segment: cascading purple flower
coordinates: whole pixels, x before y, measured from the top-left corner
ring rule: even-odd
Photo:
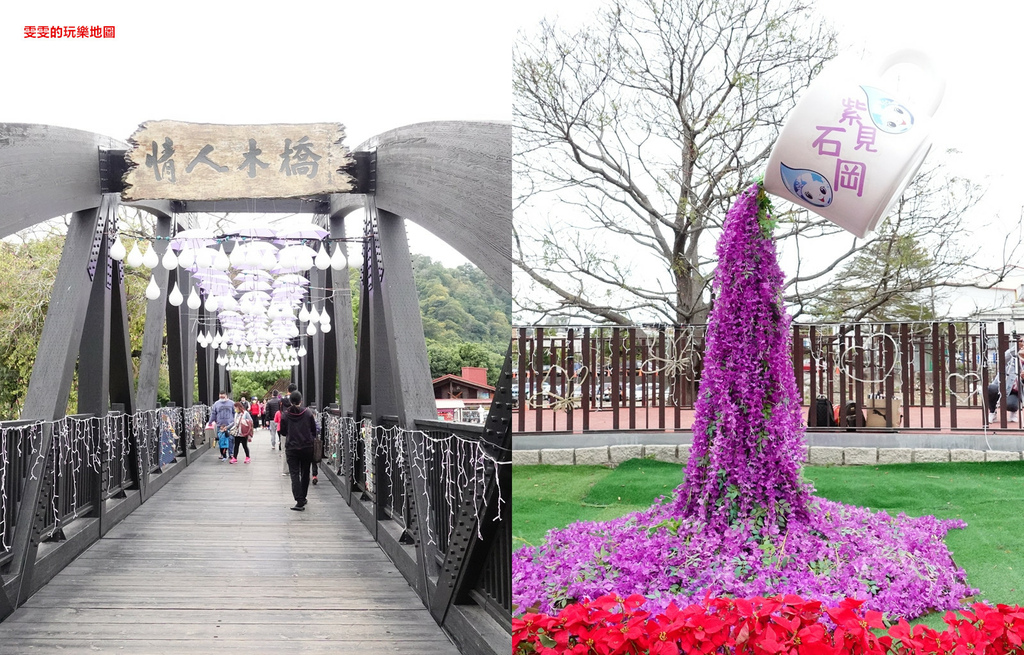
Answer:
[[[729,212],[717,250],[719,260],[714,283],[716,297],[708,325],[705,361],[693,425],[694,436],[685,479],[670,498],[657,500],[649,509],[606,522],[580,522],[548,533],[542,546],[517,549],[512,558],[513,602],[520,614],[534,607],[548,613],[569,602],[595,598],[610,592],[647,596],[646,610],[661,611],[673,600],[683,605],[706,594],[736,596],[795,594],[833,604],[847,597],[867,599],[865,607],[908,619],[935,610],[960,608],[973,593],[942,539],[949,529],[965,527],[962,521],[889,515],[816,498],[799,480],[803,440],[802,412],[788,347],[789,321],[782,304],[782,276],[770,231],[770,206],[759,184],[742,192]]]
[[[756,183],[740,194],[728,214],[717,248],[718,262],[713,286],[715,298],[709,319],[703,372],[695,408],[692,448],[682,492],[677,498],[683,515],[706,523],[719,532],[730,525],[753,518],[761,529],[769,530],[784,526],[792,513],[806,517],[807,492],[799,480],[799,472],[803,435],[799,397],[789,353],[789,318],[782,305],[783,274],[777,260],[775,243],[766,225],[770,220],[770,207],[760,185]]]

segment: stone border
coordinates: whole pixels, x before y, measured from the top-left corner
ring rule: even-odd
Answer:
[[[853,466],[912,463],[1021,461],[1022,451],[975,450],[971,449],[842,447],[817,446],[806,446],[803,461],[814,466]],[[513,450],[512,466],[545,464],[554,465],[602,465],[614,468],[626,460],[645,457],[670,463],[685,464],[689,457],[690,445],[656,444],[652,445],[633,444],[570,449]]]

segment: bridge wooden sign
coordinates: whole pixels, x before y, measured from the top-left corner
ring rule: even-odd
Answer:
[[[216,125],[162,120],[143,123],[129,140],[131,147],[126,156],[129,169],[125,176],[122,197],[125,201],[164,199],[173,200],[217,200],[259,198],[296,198],[347,192],[353,190],[354,180],[344,169],[353,165],[354,159],[344,144],[344,127],[336,123],[248,125]]]

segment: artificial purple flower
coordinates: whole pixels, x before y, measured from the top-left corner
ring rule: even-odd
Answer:
[[[728,214],[717,248],[718,262],[713,286],[715,299],[708,323],[704,367],[695,408],[693,443],[682,492],[677,501],[682,515],[703,521],[719,532],[735,522],[758,517],[760,530],[771,531],[785,526],[791,515],[805,517],[808,493],[798,478],[804,436],[800,402],[789,352],[789,320],[782,303],[783,274],[777,260],[775,242],[761,223],[770,220],[768,204],[760,185],[754,185],[739,195]]]
[[[908,619],[935,610],[960,608],[973,593],[942,540],[948,530],[965,526],[964,522],[889,515],[813,497],[799,478],[803,441],[801,409],[788,347],[789,320],[782,305],[782,274],[768,228],[768,202],[758,184],[742,192],[729,212],[717,250],[719,261],[714,284],[716,299],[708,325],[706,353],[693,430],[694,437],[685,480],[669,499],[660,499],[649,509],[606,522],[580,522],[549,533],[540,548],[522,548],[513,554],[513,602],[520,614],[535,607],[549,613],[569,602],[595,598],[610,592],[647,596],[646,610],[661,611],[673,600],[680,606],[709,594],[720,596],[795,594],[834,605],[846,597],[867,599],[865,607]]]

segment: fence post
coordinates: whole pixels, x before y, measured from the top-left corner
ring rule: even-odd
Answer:
[[[932,348],[932,400],[933,406],[934,428],[941,428],[941,397],[940,370],[944,359],[941,350],[940,334],[938,322],[933,322],[931,326]]]
[[[582,420],[582,428],[583,432],[587,432],[590,426],[589,422],[595,378],[594,373],[594,365],[590,329],[588,326],[583,329],[582,351],[583,349],[583,367],[586,372],[587,379],[581,381],[582,385],[581,392]],[[599,389],[596,393],[600,393]]]
[[[955,325],[951,322],[947,327],[948,343],[947,348],[949,364],[947,375],[945,377],[948,382],[949,398],[950,420],[950,429],[957,429],[957,408],[958,406],[956,394],[956,375],[957,371],[956,358],[957,349]]]

